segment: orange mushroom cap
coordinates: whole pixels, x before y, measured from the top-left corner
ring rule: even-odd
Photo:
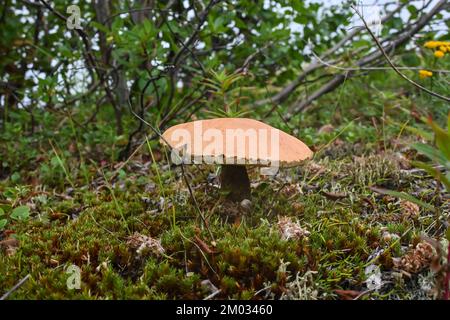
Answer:
[[[200,120],[177,125],[170,128],[164,132],[162,142],[169,144],[172,149],[181,153],[185,158],[192,159],[197,163],[220,164],[239,164],[265,166],[270,166],[276,163],[281,167],[290,167],[298,165],[304,160],[311,157],[313,153],[304,143],[295,137],[257,120],[245,118],[215,118],[217,119]],[[206,158],[213,159],[208,162]]]

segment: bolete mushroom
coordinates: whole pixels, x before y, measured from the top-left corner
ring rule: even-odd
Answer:
[[[240,201],[244,199],[250,199],[250,182],[247,172],[246,166],[256,166],[263,167],[261,173],[268,175],[276,174],[280,167],[291,167],[296,166],[312,155],[312,151],[300,140],[282,131],[254,119],[242,118],[215,118],[217,119],[199,120],[173,126],[164,132],[161,142],[169,144],[172,150],[171,155],[172,161],[177,164],[194,164],[218,164],[222,165],[220,177],[222,190],[226,191],[230,200],[235,201]]]

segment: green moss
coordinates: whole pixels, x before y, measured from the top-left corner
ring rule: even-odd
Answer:
[[[334,289],[364,290],[365,268],[371,255],[381,248],[387,249],[375,262],[387,271],[392,270],[392,258],[400,256],[405,245],[416,243],[418,234],[434,226],[433,213],[422,211],[418,221],[400,220],[398,200],[375,194],[368,188],[372,185],[396,186],[407,192],[415,192],[416,185],[426,185],[430,180],[426,177],[413,177],[402,174],[391,155],[364,156],[356,160],[350,155],[333,160],[323,154],[317,161],[325,170],[318,176],[306,166],[286,173],[292,180],[286,184],[275,180],[265,180],[253,189],[252,209],[248,213],[239,206],[225,203],[216,188],[205,184],[205,173],[192,169],[190,173],[201,211],[207,217],[209,230],[204,225],[191,202],[186,187],[175,172],[163,175],[164,184],[160,186],[155,175],[157,168],[152,166],[152,174],[126,171],[112,182],[116,203],[110,190],[101,182],[102,187],[79,188],[69,196],[60,196],[65,192],[57,188],[65,182],[57,181],[54,192],[45,192],[45,198],[34,198],[31,218],[27,221],[11,221],[8,226],[21,243],[14,254],[0,253],[0,292],[5,292],[28,273],[32,277],[10,298],[63,299],[201,299],[213,292],[201,282],[208,280],[221,291],[215,298],[252,299],[256,295],[263,298],[269,289],[270,297],[278,298],[289,293],[297,275],[303,275],[309,270],[315,271],[312,282],[307,282],[321,298],[337,298]],[[165,254],[149,253],[141,256],[127,243],[127,239],[136,232],[160,240]],[[309,238],[282,240],[277,226],[278,216],[290,216],[310,232]],[[0,198],[6,207],[14,202],[30,203],[31,197],[40,197],[40,189],[29,187],[13,192],[14,200],[4,196],[8,184],[0,186]],[[375,298],[409,297],[411,288],[405,285],[396,284],[382,292],[374,294]],[[69,276],[64,270],[73,264],[81,268],[81,290],[68,290],[66,283]],[[397,241],[385,242],[382,229],[402,237]],[[325,195],[323,191],[345,193],[345,197],[333,199]],[[146,184],[155,185],[145,193]],[[448,208],[442,203],[442,210],[448,213]],[[214,235],[215,244],[210,237],[210,231]],[[260,177],[252,174],[253,181]],[[161,198],[164,194],[165,198],[161,206]]]

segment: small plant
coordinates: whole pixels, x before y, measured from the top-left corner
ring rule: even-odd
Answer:
[[[450,53],[450,42],[448,41],[429,41],[424,44],[425,48],[433,50],[433,66],[437,63],[437,59],[441,59],[445,57],[447,55],[446,54]],[[418,71],[419,77],[420,79],[424,79],[433,77],[434,73],[428,70],[422,69]]]
[[[412,145],[418,152],[424,155],[434,162],[434,165],[420,161],[413,162],[414,165],[424,170],[444,185],[450,193],[450,113],[448,119],[448,129],[442,129],[439,125],[430,118],[426,119],[422,119],[430,126],[434,133],[434,138],[435,146],[423,143],[416,143]],[[430,138],[430,135],[423,135],[423,138]]]
[[[432,163],[421,161],[413,161],[412,164],[426,172],[436,180],[438,181],[438,191],[440,183],[444,185],[447,191],[450,192],[450,113],[447,122],[447,129],[441,127],[430,117],[421,117],[420,120],[427,124],[431,128],[432,133],[411,127],[407,127],[408,130],[420,135],[427,143],[414,143],[412,146],[416,151],[430,159]],[[431,210],[435,208],[433,206],[418,199],[411,195],[401,192],[390,190],[382,190],[383,193],[409,201],[421,206],[426,209]],[[450,279],[450,253],[447,256],[447,260],[446,265],[441,269],[445,272],[443,289],[444,287],[443,298],[447,301],[450,297],[449,285]],[[446,239],[450,242],[450,227],[446,232]],[[439,211],[436,207],[436,220],[439,221]],[[450,252],[450,245],[449,243],[448,252]]]
[[[18,186],[6,188],[2,195],[8,202],[10,202],[13,207],[15,206],[22,197],[26,196],[29,191],[29,187],[25,186],[18,185]]]
[[[21,220],[21,221],[29,219],[30,211],[29,207],[25,206],[19,206],[12,210],[10,217],[15,220]]]
[[[444,57],[446,53],[450,53],[450,42],[448,41],[429,41],[424,44],[424,47],[430,49],[434,50],[434,56],[439,59]]]
[[[4,218],[5,215],[4,210],[0,208],[0,230],[3,230],[7,223],[7,219]]]
[[[24,221],[28,219],[30,214],[30,208],[26,206],[19,206],[11,210],[9,214],[9,218],[10,218],[17,221]],[[0,231],[4,229],[8,223],[8,219],[6,218],[6,214],[4,209],[0,207]]]
[[[24,221],[28,219],[30,214],[30,208],[24,205],[20,205],[20,200],[28,194],[29,190],[28,186],[18,186],[6,188],[0,195],[6,200],[6,203],[0,205],[0,231],[4,229],[8,223],[10,219],[18,221]]]
[[[214,99],[213,102],[213,110],[207,111],[215,117],[241,117],[248,112],[241,109],[241,101],[246,98],[241,95],[243,87],[234,85],[244,78],[243,74],[239,72],[228,74],[225,69],[220,72],[210,71],[211,78],[204,78],[204,85],[210,88],[209,92],[211,93]],[[206,102],[210,104],[210,101]]]
[[[430,159],[435,165],[419,161],[413,162],[414,165],[424,170],[445,186],[447,192],[450,192],[450,114],[448,114],[447,129],[441,128],[437,123],[433,121],[431,117],[422,120],[428,124],[434,133],[434,143],[433,145],[421,143],[417,143],[413,145],[416,150]],[[449,291],[450,273],[450,245],[449,243],[448,250],[446,267],[447,269],[444,278],[444,286],[443,298],[447,301],[450,297]],[[450,242],[450,228],[448,228],[446,234],[446,239]]]

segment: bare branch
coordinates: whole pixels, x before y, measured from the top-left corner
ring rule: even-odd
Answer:
[[[2,296],[0,297],[0,301],[2,300],[6,300],[9,296],[19,288],[30,278],[30,273],[23,278],[6,293]]]
[[[440,0],[429,12],[423,15],[417,20],[415,24],[411,25],[411,28],[407,30],[400,36],[396,39],[392,41],[383,48],[384,52],[394,50],[405,43],[413,36],[429,23],[434,16],[446,7],[447,0]],[[336,75],[331,81],[320,88],[318,90],[308,97],[292,107],[290,114],[287,116],[289,120],[294,113],[302,111],[313,101],[336,88],[343,83],[347,76],[351,76],[356,71],[347,71],[345,76],[341,74]],[[369,65],[374,62],[383,57],[383,53],[378,50],[371,53],[357,61],[356,66],[363,67]]]
[[[360,13],[356,8],[352,7],[363,22],[367,30],[386,60],[393,70],[404,79],[416,87],[423,91],[424,91],[433,96],[448,102],[450,102],[450,98],[436,93],[421,85],[412,80],[402,73],[393,63],[376,37],[371,30],[367,24],[367,23],[363,17]]]
[[[261,100],[254,103],[259,106],[269,103],[280,103],[287,99],[292,92],[299,86],[303,83],[303,81],[308,75],[317,70],[325,66],[318,60],[314,60],[309,64],[297,78],[288,85],[281,91],[270,98]],[[359,27],[354,29],[350,32],[347,35],[331,48],[321,55],[321,59],[323,60],[335,53],[344,46],[347,42],[351,40],[363,30],[364,30],[364,27]],[[403,3],[390,12],[381,19],[381,22],[384,23],[388,21],[406,5],[406,3]]]

